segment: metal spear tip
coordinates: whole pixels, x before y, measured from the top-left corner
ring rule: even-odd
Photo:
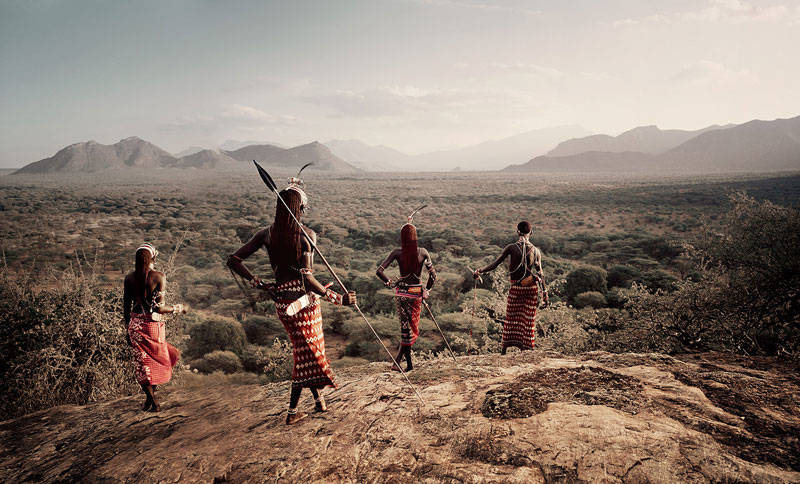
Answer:
[[[253,161],[263,182],[273,191],[278,193],[277,186],[272,178],[255,159]]]

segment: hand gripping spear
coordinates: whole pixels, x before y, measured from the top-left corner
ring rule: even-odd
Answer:
[[[268,188],[275,193],[278,199],[284,206],[294,221],[298,224],[305,237],[314,250],[319,256],[330,273],[345,293],[349,292],[344,284],[335,272],[324,256],[300,223],[281,196],[274,181],[268,173],[254,160],[253,161],[261,178]],[[407,375],[396,361],[358,305],[354,303],[354,307],[371,330],[381,345],[390,357],[394,364],[400,371],[403,376],[423,405],[427,405],[413,384],[409,380]]]

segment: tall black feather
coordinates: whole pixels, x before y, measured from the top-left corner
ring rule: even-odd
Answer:
[[[306,164],[298,171],[296,178],[299,178],[303,170],[310,166],[314,164],[313,162],[310,162]]]

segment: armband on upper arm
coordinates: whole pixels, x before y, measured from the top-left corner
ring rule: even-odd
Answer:
[[[309,268],[302,268],[299,270],[300,274],[301,274],[305,276],[310,275],[313,273],[313,270]]]

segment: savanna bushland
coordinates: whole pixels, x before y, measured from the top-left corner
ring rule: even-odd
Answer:
[[[328,176],[312,172],[306,178],[311,205],[305,220],[320,236],[319,246],[350,289],[358,291],[360,305],[387,346],[393,350],[400,337],[393,297],[374,275],[375,267],[399,241],[399,230],[411,208],[429,204],[415,219],[421,245],[429,249],[440,277],[429,302],[459,361],[450,360],[439,332],[423,314],[412,380],[427,402],[422,406],[399,377],[388,372],[388,357],[353,309],[322,304],[327,352],[340,379],[340,387],[326,394],[333,411],[313,418],[287,446],[283,421],[291,349],[271,301],[234,278],[224,265],[227,256],[272,219],[276,202],[254,174],[165,172],[151,181],[136,174],[1,178],[2,264],[0,271],[0,373],[5,382],[0,412],[7,421],[0,425],[0,454],[7,479],[64,481],[136,476],[149,480],[182,478],[237,482],[256,478],[371,481],[417,479],[435,481],[508,480],[522,482],[609,480],[798,481],[798,306],[800,228],[798,176],[729,176],[703,179],[462,174]],[[154,243],[161,252],[156,266],[168,274],[167,301],[189,303],[191,312],[167,319],[167,336],[184,354],[171,382],[163,387],[166,405],[159,417],[146,417],[138,409],[132,362],[121,314],[122,279],[133,267],[133,252],[143,240]],[[498,356],[509,279],[503,266],[476,285],[468,268],[484,265],[515,239],[515,223],[523,219],[533,222],[533,242],[541,248],[552,304],[537,316],[537,351]],[[260,250],[246,262],[263,279],[272,276],[266,253]],[[320,261],[314,269],[321,280],[331,281]],[[300,455],[316,457],[299,465]]]
[[[311,172],[306,182],[312,205],[305,222],[321,236],[319,246],[350,289],[358,292],[360,305],[390,349],[398,343],[399,333],[393,297],[374,275],[375,266],[399,243],[399,229],[413,206],[429,204],[416,218],[420,241],[431,253],[440,278],[429,302],[454,349],[461,355],[498,352],[508,282],[505,268],[484,276],[484,283],[475,285],[467,268],[485,265],[515,238],[515,224],[524,218],[534,225],[532,240],[542,251],[552,306],[538,315],[538,347],[571,354],[595,350],[681,353],[712,350],[797,359],[798,277],[798,176],[730,177],[703,180],[597,177],[515,176],[492,174],[436,174],[333,177]],[[287,378],[288,341],[271,302],[249,286],[238,284],[225,266],[226,257],[257,231],[271,223],[276,201],[256,176],[221,174],[214,176],[179,172],[152,181],[130,174],[51,179],[2,177],[2,236],[2,378],[20,384],[5,387],[2,412],[6,418],[59,403],[83,403],[134,391],[120,310],[122,279],[133,266],[133,250],[144,240],[160,248],[159,266],[169,277],[168,300],[189,303],[191,314],[168,321],[169,338],[181,347],[188,379],[209,372],[249,372],[263,381]],[[336,367],[387,359],[369,330],[352,309],[323,305],[328,354]],[[432,323],[423,316],[420,340],[414,349],[423,358],[442,354],[445,345]],[[246,261],[256,274],[269,278],[272,272],[265,251],[260,251]],[[316,271],[323,281],[330,279],[317,259]]]

